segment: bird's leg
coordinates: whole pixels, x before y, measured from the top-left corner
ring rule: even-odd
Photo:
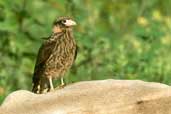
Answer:
[[[65,85],[63,77],[59,78],[61,79],[61,86],[60,84],[59,88],[64,88]]]
[[[64,80],[62,76],[61,79],[61,86],[65,86]]]
[[[52,79],[52,77],[47,78],[49,79],[50,89],[50,91],[53,91],[54,89]]]
[[[55,88],[55,89],[59,89],[64,88],[64,87],[66,84],[65,85],[63,77],[60,78],[61,84],[60,85]]]

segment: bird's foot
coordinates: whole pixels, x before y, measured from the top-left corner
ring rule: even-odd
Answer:
[[[41,89],[39,92],[39,94],[44,94],[50,91],[47,90],[49,89]]]
[[[54,88],[50,88],[48,92],[53,92],[54,90]]]
[[[67,85],[64,83],[62,84],[58,87],[63,88]]]
[[[62,84],[58,86],[54,89],[61,89],[65,87],[66,85],[67,84]]]

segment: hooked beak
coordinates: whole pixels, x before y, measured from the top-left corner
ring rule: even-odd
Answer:
[[[66,20],[65,24],[64,22],[65,26],[69,26],[67,27],[71,26],[75,26],[76,24],[76,22],[72,20]]]

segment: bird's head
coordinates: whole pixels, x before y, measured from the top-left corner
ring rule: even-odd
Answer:
[[[56,33],[64,31],[68,29],[70,29],[77,24],[76,23],[75,20],[74,22],[72,18],[68,17],[61,17],[57,19],[56,19],[53,24],[53,32]]]

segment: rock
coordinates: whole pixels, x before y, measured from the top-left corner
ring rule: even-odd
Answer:
[[[73,84],[69,85],[62,89],[55,90],[55,91],[44,94],[35,94],[25,90],[22,90],[11,93],[4,101],[0,108],[0,114],[171,114],[171,90],[170,86],[163,84],[158,83],[146,82],[135,80],[115,80],[109,79],[111,80],[89,81],[80,82]]]

